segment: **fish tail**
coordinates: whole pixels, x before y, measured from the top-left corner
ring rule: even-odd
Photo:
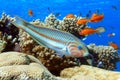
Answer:
[[[96,33],[99,33],[97,34],[104,32],[105,32],[105,28],[103,27],[99,27],[96,29]]]
[[[12,24],[21,29],[24,29],[28,23],[19,17],[17,15],[15,18],[15,21],[12,22]]]
[[[91,22],[91,18],[90,19],[89,17],[88,22]]]

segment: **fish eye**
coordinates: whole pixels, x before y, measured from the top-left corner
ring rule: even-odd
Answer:
[[[82,49],[82,47],[80,46],[78,46],[78,49]]]

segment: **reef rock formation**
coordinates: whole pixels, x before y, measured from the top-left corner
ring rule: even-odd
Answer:
[[[100,69],[95,67],[84,65],[79,66],[81,67],[68,68],[63,70],[60,75],[62,76],[60,77],[69,78],[73,79],[71,78],[76,77],[76,79],[74,80],[119,80],[120,78],[120,72],[115,72],[102,69]],[[83,77],[83,78],[79,76],[83,75],[81,76],[85,76],[89,77],[86,79]],[[91,79],[92,78],[94,79]]]
[[[62,78],[59,78],[54,76],[43,66],[39,60],[34,57],[30,55],[22,54],[24,53],[14,52],[7,52],[0,54],[0,80],[62,80]]]
[[[102,69],[101,69],[94,67],[85,65],[81,65],[80,67],[67,68],[62,71],[60,75],[62,76],[58,77],[57,77],[50,73],[43,65],[39,60],[34,57],[33,56],[18,52],[5,52],[0,54],[0,80],[119,80],[120,78],[120,72],[115,72]]]

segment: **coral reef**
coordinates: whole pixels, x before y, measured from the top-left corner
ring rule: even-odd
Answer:
[[[71,78],[72,80],[72,78],[77,76],[76,80],[81,80],[79,79],[83,77],[80,77],[80,75],[89,77],[86,79],[80,79],[83,80],[119,80],[120,78],[120,72],[115,72],[102,69],[101,69],[94,67],[85,65],[81,65],[80,67],[69,68],[65,69],[62,71],[61,70],[61,75],[60,73],[61,77],[67,78]],[[92,78],[94,79],[91,79]]]
[[[4,45],[5,46],[3,50],[1,51],[13,51],[15,47],[15,43],[18,43],[18,37],[19,29],[15,27],[15,26],[10,23],[10,21],[14,21],[14,18],[11,18],[8,14],[7,16],[4,12],[2,15],[2,18],[0,20],[0,40],[3,40],[1,41],[6,42],[6,46]]]
[[[42,72],[40,73],[45,74],[42,77],[48,75],[48,78],[43,78],[46,80],[59,80],[58,78],[51,76],[51,73],[58,76],[63,69],[76,66],[79,66],[83,68],[81,65],[86,64],[84,65],[89,65],[105,69],[110,70],[114,70],[116,67],[116,61],[117,63],[120,59],[120,57],[117,51],[113,48],[109,46],[96,46],[95,44],[91,44],[87,46],[89,50],[90,54],[90,55],[86,57],[76,58],[69,56],[60,56],[54,51],[37,43],[32,39],[30,35],[25,32],[21,29],[19,29],[12,25],[9,21],[9,20],[12,21],[15,19],[10,17],[5,14],[3,14],[1,19],[0,20],[0,52],[11,51],[15,51],[24,52],[24,55],[22,54],[19,55],[21,58],[18,57],[18,54],[20,53],[9,54],[9,52],[7,56],[5,53],[5,57],[0,54],[2,58],[0,58],[1,62],[0,63],[0,71],[4,72],[6,73],[8,68],[11,76],[12,74],[14,80],[15,79],[20,79],[24,78],[29,79],[35,79],[34,76],[37,74],[33,71],[35,67],[37,69]],[[45,23],[42,22],[38,19],[34,21],[30,22],[30,23],[34,25],[39,26],[45,27],[52,28],[64,31],[71,33],[76,36],[80,38],[82,38],[85,36],[80,36],[79,33],[83,28],[88,27],[87,25],[80,25],[76,24],[76,20],[77,22],[78,18],[70,18],[64,17],[63,20],[58,20],[54,14],[51,14],[47,17],[46,18]],[[96,80],[98,79],[94,76],[83,74],[84,72],[82,73],[78,73],[81,75],[76,75],[72,76],[72,74],[68,79],[66,78],[62,80],[66,80],[80,80],[79,77],[81,77],[81,80],[86,79],[87,80]],[[39,64],[42,64],[46,67],[49,71],[48,71],[44,73],[44,70],[42,69],[38,69],[39,68],[34,65],[37,65],[40,67]],[[30,55],[31,55],[37,58],[39,63],[38,65],[37,63],[36,61],[31,61],[31,59]],[[13,68],[17,68],[15,70],[19,69],[18,70],[17,74],[15,74],[11,72]],[[100,69],[108,75],[114,75],[113,72],[110,72],[111,74],[106,73],[107,72],[101,69]],[[42,75],[37,75],[36,79],[40,79],[41,79],[41,76]],[[83,66],[90,69],[90,70],[95,68],[93,67]],[[28,70],[32,71],[33,75],[34,73],[35,75],[31,76],[31,75],[27,73],[31,73]],[[3,79],[11,79],[13,78],[9,76],[7,77],[6,78],[4,77]],[[20,70],[20,68],[24,68],[26,66],[25,71]],[[2,74],[0,75],[4,76],[6,75]],[[9,63],[6,62],[7,59]],[[61,77],[60,80],[61,80],[63,79]],[[101,73],[97,73],[97,75],[99,74]],[[8,59],[12,58],[11,59],[11,60]],[[39,62],[40,60],[41,62],[41,63]],[[79,70],[79,69],[77,70],[80,72]],[[102,79],[105,80],[105,79],[106,78]],[[22,74],[19,73],[24,73]]]
[[[95,44],[92,44],[88,45],[88,46],[90,54],[91,52],[95,59],[94,62],[95,60],[94,65],[95,66],[105,69],[110,70],[114,70],[116,67],[116,62],[120,61],[120,57],[117,50],[116,51],[113,47],[109,46],[102,46],[104,45],[99,46],[101,45],[97,46]]]
[[[106,47],[105,46],[100,47],[101,51],[106,51],[104,54],[102,53],[104,52],[102,52],[98,54],[97,55],[95,51],[92,50],[95,48],[91,48],[91,45],[88,46],[88,48],[90,52],[91,55],[86,57],[79,58],[75,58],[68,56],[63,56],[61,57],[55,54],[58,54],[56,53],[52,50],[50,49],[37,44],[31,37],[31,36],[22,30],[20,30],[19,34],[19,38],[20,42],[19,42],[21,49],[21,51],[27,54],[30,54],[34,56],[40,60],[49,70],[50,71],[54,74],[57,75],[59,75],[59,72],[65,68],[71,67],[73,66],[77,66],[83,64],[85,64],[99,67],[105,69],[111,70],[115,69],[115,63],[120,60],[117,59],[119,59],[118,54],[113,48],[109,48],[109,46],[107,46],[106,48],[102,48],[102,47]],[[33,24],[33,25],[46,27],[45,25],[47,24],[44,24],[38,20],[35,21],[31,23]],[[99,57],[100,55],[103,56],[105,55],[106,54],[109,56],[105,58],[106,60],[104,61],[104,59]],[[113,54],[113,55],[117,54],[115,59],[116,60],[111,59],[110,55]],[[70,19],[71,21],[71,23],[73,19],[69,18],[68,19],[64,18],[69,21]],[[49,17],[54,15],[53,14],[52,14],[47,18],[51,18]],[[54,20],[56,20],[55,16],[54,16]],[[99,48],[98,50],[96,49],[99,53]],[[47,20],[50,21],[49,19]],[[113,51],[114,51],[116,52],[112,52]],[[49,25],[48,23],[47,25]],[[105,50],[109,50],[107,51]],[[102,61],[101,59],[102,59],[103,59]]]

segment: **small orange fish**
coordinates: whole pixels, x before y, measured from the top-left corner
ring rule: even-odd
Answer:
[[[76,24],[81,25],[85,25],[88,21],[89,23],[89,20],[84,18],[77,20]]]
[[[85,28],[81,30],[79,34],[83,36],[85,36],[96,33],[100,33],[105,32],[105,28],[103,27],[98,27],[97,29],[89,28]]]
[[[28,14],[31,16],[33,16],[33,11],[32,10],[28,10]]]
[[[117,44],[113,42],[111,42],[107,43],[115,49],[118,50],[119,48]]]
[[[115,36],[115,33],[112,33],[108,34],[108,37],[112,37]]]
[[[68,18],[76,18],[73,14],[69,14],[65,17]]]
[[[104,14],[98,14],[94,13],[91,18],[90,21],[91,22],[98,22],[102,20],[103,20],[104,16]]]

